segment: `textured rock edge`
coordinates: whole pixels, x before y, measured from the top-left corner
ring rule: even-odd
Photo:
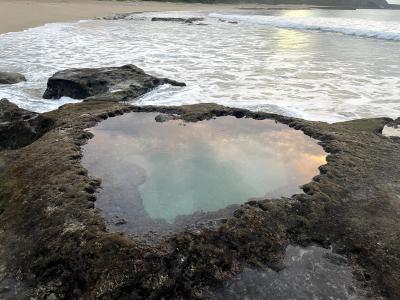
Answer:
[[[70,104],[43,115],[54,120],[54,128],[33,143],[21,149],[0,151],[0,263],[8,273],[31,285],[31,296],[41,299],[49,297],[64,298],[136,299],[147,298],[207,298],[207,287],[214,287],[238,273],[245,266],[256,266],[266,265],[277,270],[281,268],[285,249],[289,242],[304,245],[315,243],[333,247],[336,252],[347,256],[354,265],[354,272],[371,290],[371,296],[380,295],[391,298],[400,298],[400,235],[399,214],[400,174],[399,139],[383,137],[380,133],[384,125],[393,121],[385,118],[359,120],[333,124],[309,121],[209,104],[175,107],[136,107],[119,103],[99,102],[85,102],[77,104]],[[131,111],[171,113],[179,115],[186,121],[197,121],[225,115],[258,119],[274,119],[319,140],[322,147],[329,153],[326,165],[320,167],[320,174],[303,187],[304,193],[288,198],[253,201],[241,206],[226,223],[217,228],[179,234],[156,246],[147,246],[129,239],[123,235],[106,232],[104,221],[94,207],[95,191],[100,184],[98,179],[90,177],[80,163],[82,153],[80,148],[91,136],[85,129],[94,126],[98,121]]]

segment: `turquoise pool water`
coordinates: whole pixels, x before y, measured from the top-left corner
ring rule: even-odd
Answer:
[[[301,132],[270,120],[238,119],[234,117],[220,117],[213,120],[190,123],[176,120],[160,123],[155,121],[156,113],[130,113],[125,115],[106,120],[90,130],[95,135],[84,148],[83,163],[91,175],[102,179],[102,188],[98,194],[96,204],[114,224],[129,226],[135,230],[145,230],[154,227],[168,227],[181,217],[200,212],[213,212],[235,204],[241,204],[251,199],[258,198],[288,196],[301,192],[299,186],[307,182],[318,173],[318,166],[325,163],[325,153],[316,141],[306,136]]]

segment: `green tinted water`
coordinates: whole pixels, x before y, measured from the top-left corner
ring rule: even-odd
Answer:
[[[100,208],[109,219],[123,218],[133,230],[143,227],[153,226],[156,221],[163,226],[173,223],[176,217],[182,215],[189,215],[199,211],[216,211],[232,204],[241,204],[252,198],[287,196],[300,192],[299,185],[306,183],[318,173],[318,166],[325,163],[325,153],[316,142],[302,133],[270,120],[239,119],[232,117],[222,117],[212,120],[193,123],[184,123],[178,119],[158,124],[154,119],[157,114],[151,113],[131,113],[106,120],[90,130],[95,135],[84,148],[83,163],[91,175],[102,179],[102,189],[98,194],[96,205]]]

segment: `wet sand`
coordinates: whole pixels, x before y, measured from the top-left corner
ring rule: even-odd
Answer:
[[[0,34],[9,32],[13,32],[54,22],[66,22],[105,16],[115,13],[140,12],[157,11],[191,11],[223,9],[248,8],[267,8],[272,7],[277,8],[281,7],[286,9],[291,8],[305,8],[306,6],[298,5],[300,6],[271,6],[250,4],[244,5],[202,4],[159,2],[148,1],[144,2],[140,1],[110,1],[88,0],[0,0]]]

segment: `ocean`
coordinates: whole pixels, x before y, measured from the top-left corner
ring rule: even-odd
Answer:
[[[231,106],[276,113],[311,120],[334,122],[360,118],[385,116],[394,118],[400,116],[400,10],[286,10],[238,9],[230,11],[184,12],[134,14],[122,20],[88,20],[72,23],[53,23],[19,32],[0,35],[0,70],[20,72],[26,75],[27,83],[0,86],[0,98],[6,98],[24,108],[40,112],[52,110],[63,104],[78,101],[65,97],[59,100],[48,100],[42,99],[48,77],[59,70],[75,67],[97,67],[135,64],[150,74],[186,82],[186,87],[163,86],[131,102],[142,105],[174,105],[210,102]],[[188,24],[172,22],[152,22],[151,18],[156,16],[179,17],[205,17],[201,24]]]

